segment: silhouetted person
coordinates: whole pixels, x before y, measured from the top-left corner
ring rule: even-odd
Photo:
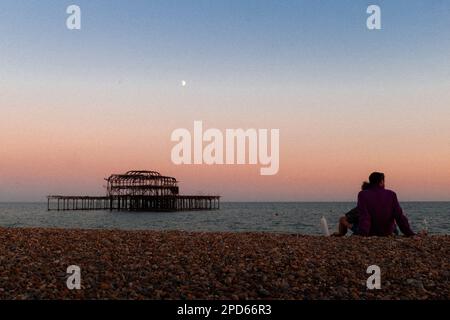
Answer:
[[[369,188],[358,193],[358,211],[359,215],[358,230],[357,234],[364,236],[389,236],[393,234],[396,222],[404,236],[415,236],[414,232],[410,228],[409,223],[400,206],[395,192],[385,189],[385,177],[383,173],[377,172],[373,172],[369,177],[370,188]]]
[[[352,209],[339,219],[338,229],[339,230],[331,235],[336,236],[344,236],[348,233],[347,232],[349,228],[354,234],[357,234],[358,230],[359,215],[358,208],[356,207]],[[365,190],[369,188],[370,188],[370,184],[367,182],[363,182],[362,187],[361,185],[361,190]]]

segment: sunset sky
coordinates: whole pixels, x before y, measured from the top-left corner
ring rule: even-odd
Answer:
[[[224,201],[320,201],[355,200],[361,183],[374,170],[385,172],[388,186],[398,193],[400,200],[450,200],[450,0],[355,1],[245,0],[151,0],[31,1],[1,0],[0,9],[0,201],[44,201],[47,194],[100,195],[105,193],[103,177],[133,169],[155,170],[180,179],[182,193],[222,194]],[[202,120],[205,128],[253,128],[280,129],[280,170],[276,176],[259,175],[260,165],[203,165],[177,166],[171,163],[171,132],[179,127],[192,130],[194,120]],[[66,7],[72,4],[80,5],[82,12],[82,30],[71,31],[66,28]],[[366,7],[374,3],[381,7],[382,30],[369,31],[366,27]]]

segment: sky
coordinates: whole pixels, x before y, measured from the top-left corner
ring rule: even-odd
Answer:
[[[402,201],[450,199],[450,2],[445,0],[399,0],[395,1],[323,0],[229,0],[127,1],[123,0],[59,1],[1,0],[0,6],[0,201],[43,201],[48,194],[103,195],[106,176],[134,169],[155,170],[179,179],[182,193],[221,194],[225,201],[354,201],[363,180],[373,171],[385,172],[387,186],[395,190]],[[170,156],[175,143],[170,140],[171,133],[178,128],[193,129],[194,120],[202,120],[205,128],[232,129],[237,128],[280,129],[280,167],[277,175],[261,177],[258,165],[174,165]],[[382,30],[368,30],[366,8],[373,3],[381,7]],[[81,30],[68,30],[66,8],[74,3],[81,8]]]

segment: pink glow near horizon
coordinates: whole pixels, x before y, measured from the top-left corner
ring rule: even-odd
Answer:
[[[63,97],[70,92],[51,92],[49,87],[38,93],[34,91],[20,95],[12,89],[6,90],[1,102],[4,116],[0,120],[0,200],[41,200],[50,193],[87,194],[104,192],[102,179],[110,174],[135,169],[149,169],[177,177],[182,183],[182,192],[220,193],[227,200],[353,200],[361,183],[373,169],[385,172],[390,186],[405,200],[449,200],[450,181],[449,110],[446,101],[450,101],[449,93],[440,92],[440,99],[435,98],[433,91],[419,91],[402,100],[394,93],[371,98],[369,94],[353,100],[350,94],[335,94],[334,100],[327,96],[311,95],[296,99],[274,92],[249,97],[239,93],[227,97],[207,92],[198,97],[195,87],[192,93],[183,92],[167,98],[152,93],[135,96],[135,90],[119,93],[97,92],[88,89],[66,102]],[[170,133],[179,127],[192,130],[193,120],[204,120],[205,128],[280,128],[280,170],[276,176],[263,177],[259,175],[259,166],[242,165],[208,166],[176,166],[171,163],[170,152],[175,143],[170,141]]]

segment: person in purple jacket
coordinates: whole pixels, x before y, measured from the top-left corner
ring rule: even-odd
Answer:
[[[407,218],[403,213],[402,209],[399,204],[396,193],[385,188],[385,177],[383,173],[377,172],[373,172],[369,177],[370,187],[358,193],[358,202],[357,206],[359,215],[358,227],[355,233],[361,236],[388,236],[392,235],[395,229],[395,223],[399,227],[400,231],[407,237],[416,235],[411,229]]]

